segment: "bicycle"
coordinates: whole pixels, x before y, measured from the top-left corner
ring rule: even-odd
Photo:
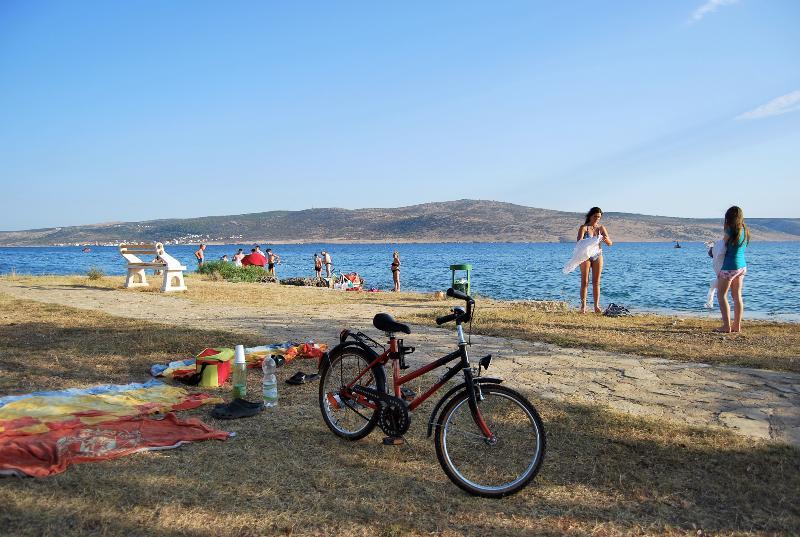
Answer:
[[[335,435],[353,441],[364,438],[378,426],[387,435],[383,444],[400,444],[411,423],[410,413],[459,373],[463,373],[464,381],[447,392],[434,407],[428,421],[427,437],[434,436],[437,458],[445,473],[454,484],[472,495],[497,498],[516,493],[529,484],[539,471],[545,452],[545,431],[540,417],[533,405],[521,394],[501,384],[501,379],[481,375],[491,364],[491,354],[481,358],[475,368],[470,363],[462,324],[472,320],[474,298],[450,288],[446,295],[465,301],[466,308],[453,307],[450,314],[435,319],[438,326],[455,320],[458,343],[457,350],[403,375],[401,371],[407,369],[405,357],[415,351],[414,346],[407,346],[395,334],[411,334],[410,328],[385,313],[378,313],[372,324],[388,336],[388,348],[363,333],[345,329],[340,334],[340,342],[323,357],[320,370],[319,403],[323,419]],[[433,386],[419,396],[402,385],[453,361],[459,361],[447,370]],[[392,363],[393,394],[388,393],[385,366],[391,359]]]

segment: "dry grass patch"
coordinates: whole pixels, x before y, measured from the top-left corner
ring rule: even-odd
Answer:
[[[378,432],[355,444],[335,438],[324,425],[318,410],[316,384],[290,388],[282,383],[279,409],[248,419],[225,422],[210,419],[207,407],[185,413],[239,434],[226,442],[204,442],[169,451],[145,453],[113,461],[72,466],[65,474],[46,479],[6,479],[0,482],[0,526],[7,535],[483,535],[587,534],[680,535],[698,531],[719,535],[796,534],[800,531],[800,510],[795,499],[800,488],[800,451],[786,446],[739,437],[723,431],[691,428],[657,420],[635,418],[590,406],[548,402],[526,392],[541,411],[548,433],[548,451],[541,473],[528,489],[504,500],[477,499],[464,494],[447,480],[436,461],[432,442],[423,436],[429,403],[414,418],[406,447],[383,448]],[[150,363],[191,354],[209,344],[251,343],[243,335],[178,328],[0,296],[0,394],[145,380]],[[295,362],[278,371],[281,382],[299,369],[309,370],[312,362]],[[260,375],[251,371],[248,389],[257,392]]]
[[[195,273],[187,273],[186,277],[187,291],[170,295],[202,303],[223,304],[250,307],[263,307],[267,304],[271,309],[302,304],[312,307],[334,306],[353,304],[387,304],[428,309],[444,303],[433,298],[433,294],[380,292],[351,292],[312,287],[305,287],[267,283],[229,282],[217,280]],[[143,287],[124,289],[124,277],[116,276],[104,278],[100,280],[90,280],[84,276],[6,276],[5,279],[26,285],[48,285],[56,287],[77,286],[92,288],[115,289],[125,292],[160,292],[160,287],[151,279],[149,287]]]
[[[541,311],[541,307],[532,307],[524,303],[493,304],[486,306],[480,305],[472,327],[476,333],[493,336],[519,338],[550,343],[566,347],[578,347],[697,362],[755,367],[775,370],[800,371],[800,324],[745,320],[742,334],[718,334],[711,331],[719,325],[718,321],[689,317],[638,314],[630,317],[608,317],[571,311]],[[438,315],[444,314],[446,310],[440,306],[439,310],[416,313],[413,319],[421,323],[429,323]]]

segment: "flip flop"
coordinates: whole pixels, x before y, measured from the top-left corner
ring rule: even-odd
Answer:
[[[308,383],[319,378],[319,375],[316,373],[307,374],[302,372],[296,372],[293,376],[286,380],[286,383],[293,385],[299,385],[303,384]]]
[[[226,405],[216,405],[211,412],[211,416],[218,419],[233,419],[253,416],[261,412],[264,408],[262,403],[258,402],[252,402],[237,398]]]

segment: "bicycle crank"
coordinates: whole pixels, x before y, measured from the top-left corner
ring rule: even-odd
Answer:
[[[355,386],[350,390],[354,393],[362,396],[379,406],[379,413],[378,424],[381,429],[388,437],[397,438],[402,437],[407,431],[410,425],[410,417],[407,404],[403,399],[380,392],[371,388],[359,386]]]

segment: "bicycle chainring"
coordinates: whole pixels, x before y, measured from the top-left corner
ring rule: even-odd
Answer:
[[[404,435],[410,427],[410,418],[406,403],[401,399],[388,395],[380,400],[380,412],[378,422],[379,427],[387,436],[394,437],[399,437]]]

